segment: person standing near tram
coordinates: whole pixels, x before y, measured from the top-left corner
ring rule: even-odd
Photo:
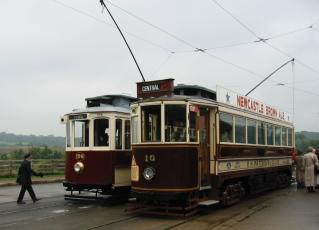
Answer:
[[[296,167],[296,172],[297,188],[304,188],[305,186],[305,167],[304,154],[302,152],[298,152],[298,156],[297,154],[295,161]]]
[[[315,171],[319,166],[317,155],[315,153],[315,149],[311,147],[308,147],[308,152],[304,155],[305,173],[305,185],[307,189],[308,192],[315,192],[314,188],[315,188],[317,184],[317,180]]]

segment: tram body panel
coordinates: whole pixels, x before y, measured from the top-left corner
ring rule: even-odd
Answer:
[[[156,191],[160,192],[167,191],[172,191],[179,192],[196,190],[199,186],[198,177],[199,177],[198,173],[199,165],[198,161],[199,155],[196,146],[175,145],[157,146],[152,146],[151,150],[148,146],[139,145],[134,148],[133,152],[134,160],[137,167],[132,168],[134,174],[138,173],[137,179],[132,179],[132,187],[137,190],[146,191]],[[153,178],[146,179],[143,174],[147,168],[152,168],[155,174]]]
[[[124,186],[123,182],[116,181],[116,179],[121,180],[119,174],[125,173],[124,171],[119,169],[130,169],[131,151],[66,151],[65,179],[67,183],[73,184],[86,185],[92,185],[94,184],[100,186],[118,184]],[[82,162],[84,167],[83,172],[77,173],[74,169],[74,165],[78,162]],[[127,183],[124,185],[128,186],[131,185]]]

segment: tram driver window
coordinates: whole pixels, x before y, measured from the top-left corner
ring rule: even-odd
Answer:
[[[95,119],[94,122],[94,146],[109,146],[109,120],[107,119]]]
[[[71,130],[70,132],[71,128],[70,130],[71,123],[69,120],[66,124],[66,145],[67,147],[71,147]]]
[[[74,121],[74,146],[77,147],[88,147],[89,145],[89,121],[87,120],[78,120]]]
[[[223,142],[233,142],[233,116],[229,114],[224,113],[220,113],[220,141]]]
[[[116,123],[115,136],[115,141],[116,149],[122,149],[122,120],[120,119],[116,119]]]
[[[189,141],[192,142],[197,142],[197,136],[196,121],[197,113],[195,112],[191,112],[190,110],[189,115]]]
[[[142,141],[145,142],[160,142],[161,140],[161,105],[153,105],[149,106],[145,106],[141,107],[141,111],[142,117],[141,116],[142,122]]]
[[[131,141],[130,137],[131,139],[130,135],[131,137],[130,132],[130,122],[129,120],[125,120],[125,149],[130,149],[131,147]]]
[[[186,140],[186,105],[165,105],[165,141],[168,142],[185,142]]]

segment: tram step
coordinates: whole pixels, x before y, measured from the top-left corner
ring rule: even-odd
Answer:
[[[210,206],[214,205],[219,204],[220,201],[216,200],[204,200],[206,201],[202,201],[197,204],[200,206]]]

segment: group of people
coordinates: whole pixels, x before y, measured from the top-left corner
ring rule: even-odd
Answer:
[[[297,187],[300,188],[306,188],[308,192],[315,192],[315,189],[317,185],[317,174],[319,171],[319,166],[318,157],[316,153],[319,153],[312,147],[308,147],[307,154],[299,153],[295,160],[296,166],[296,173]]]

